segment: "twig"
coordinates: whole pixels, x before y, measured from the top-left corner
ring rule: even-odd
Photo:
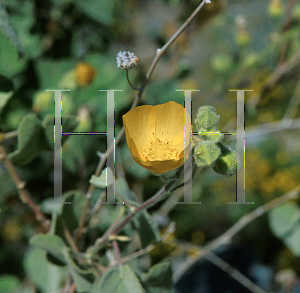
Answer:
[[[131,109],[135,108],[138,104],[141,98],[145,88],[151,77],[156,65],[160,58],[164,53],[183,31],[191,22],[199,12],[204,5],[210,1],[204,0],[201,3],[192,14],[178,30],[162,48],[156,51],[156,55],[146,75],[145,81],[143,83],[131,107]],[[82,238],[83,228],[86,216],[87,211],[93,191],[94,191],[95,186],[91,184],[86,195],[86,201],[81,217],[77,235],[76,236],[77,242]],[[125,132],[124,126],[123,126],[117,136],[115,140],[115,146],[119,143],[123,136]],[[105,161],[100,161],[98,165],[94,175],[98,177],[105,164]],[[112,145],[107,150],[107,156],[109,156],[115,147]]]
[[[296,85],[292,96],[289,103],[288,107],[284,115],[283,119],[285,120],[294,117],[297,111],[297,107],[300,103],[300,80],[299,80]]]
[[[298,197],[300,192],[300,185],[299,185],[291,191],[286,193],[283,195],[264,205],[259,207],[250,213],[241,218],[240,220],[224,233],[213,241],[209,243],[201,249],[201,254],[199,258],[187,261],[185,265],[183,265],[181,269],[174,273],[174,281],[178,280],[185,271],[194,264],[201,258],[206,256],[206,255],[220,246],[229,243],[234,235],[235,235],[246,226],[257,218],[286,201],[290,199],[294,199]]]
[[[295,4],[295,0],[289,0],[287,4],[286,3],[286,8],[285,19],[283,27],[283,33],[285,33],[291,29],[293,24],[293,11]],[[286,42],[282,44],[280,49],[279,56],[279,64],[281,64],[285,62],[287,56],[288,48],[289,44],[290,46],[291,41],[286,41]]]
[[[74,293],[76,289],[76,284],[73,282],[70,289],[69,293]]]
[[[280,81],[288,74],[289,74],[294,70],[298,70],[299,65],[300,61],[300,50],[299,50],[287,61],[282,64],[279,64],[271,76],[269,77],[261,91],[255,98],[253,97],[252,100],[254,100],[253,103],[255,105],[259,103],[263,103],[263,98],[266,93],[270,90]]]
[[[290,129],[299,129],[300,127],[300,118],[296,119],[281,119],[283,120],[268,123],[257,126],[246,128],[246,142],[247,144],[247,139],[250,138],[258,136],[264,136],[268,134],[282,131]]]
[[[92,184],[90,184],[88,191],[86,195],[85,205],[84,205],[82,213],[80,218],[79,227],[76,236],[76,243],[78,244],[80,239],[81,239],[83,233],[83,229],[85,222],[86,214],[89,206],[90,200],[92,196],[93,190],[94,192],[95,186]],[[96,171],[94,175],[97,177],[100,175],[101,171],[103,168],[106,161],[106,157],[104,154],[100,153],[100,158]],[[110,155],[109,151],[108,149],[107,156],[107,157]]]
[[[4,133],[4,135],[3,140],[15,137],[17,136],[18,132],[16,129],[15,131],[7,132],[9,133]]]
[[[40,208],[35,204],[30,195],[26,190],[25,188],[25,184],[20,178],[18,174],[13,165],[9,159],[5,150],[3,146],[0,143],[0,160],[2,159],[7,170],[11,176],[19,193],[20,193],[20,199],[21,199],[23,203],[27,204],[31,209],[35,215],[36,219],[40,222],[45,230],[48,231],[50,230],[50,222],[40,210]]]
[[[288,119],[283,118],[282,120],[277,121],[263,124],[256,126],[246,128],[245,132],[246,138],[246,146],[250,145],[255,143],[255,140],[251,140],[250,138],[257,137],[261,136],[264,137],[269,134],[294,129],[300,129],[300,118],[294,119]],[[236,139],[236,137],[232,135],[227,137],[227,140],[231,140]],[[230,129],[229,132],[231,132]]]
[[[102,203],[106,197],[106,192],[104,189],[100,195],[97,201],[90,214],[89,220],[90,219],[100,210],[100,209],[102,205]]]
[[[119,222],[123,215],[125,210],[123,209],[125,208],[121,207],[119,215],[116,217],[114,221],[107,230],[101,238],[99,238],[95,241],[95,245],[89,248],[88,251],[88,252],[92,251],[93,252],[95,247],[97,247],[101,245],[103,237],[104,238],[109,238],[109,235],[113,234],[113,232],[115,228]]]
[[[134,216],[144,209],[148,208],[159,201],[160,200],[164,198],[164,197],[171,189],[177,182],[176,178],[167,184],[152,197],[139,206],[137,207],[124,218],[120,224],[115,227],[116,220],[100,239],[98,239],[93,247],[89,248],[89,250],[92,254],[95,252],[109,240],[109,236],[112,234],[117,234]]]
[[[122,267],[122,263],[121,258],[120,251],[116,240],[114,240],[113,242],[112,240],[112,244],[114,249],[117,262],[120,268]]]
[[[120,193],[116,191],[116,194],[126,206],[130,209],[134,208],[133,207]]]
[[[66,238],[70,246],[75,253],[78,253],[79,251],[74,240],[73,240],[72,236],[67,228],[67,225],[66,227],[64,220],[62,223],[63,226],[63,230]]]
[[[267,292],[263,290],[253,282],[225,261],[212,252],[211,252],[207,254],[205,258],[221,269],[227,273],[241,284],[252,292],[255,293],[265,293]]]

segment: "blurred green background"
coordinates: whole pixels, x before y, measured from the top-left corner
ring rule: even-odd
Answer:
[[[200,105],[213,105],[220,116],[220,131],[236,131],[236,94],[228,89],[253,89],[245,97],[246,156],[246,201],[254,201],[254,205],[228,205],[235,197],[235,177],[225,177],[217,174],[210,168],[203,171],[193,182],[193,201],[201,201],[203,205],[173,205],[165,218],[176,221],[176,238],[202,246],[222,234],[240,218],[247,213],[296,187],[300,182],[300,1],[282,0],[212,0],[210,5],[206,5],[160,60],[141,100],[141,104],[160,104],[171,100],[184,105],[183,94],[174,89],[201,89],[193,94],[192,119]],[[54,110],[54,94],[44,90],[56,88],[72,89],[63,93],[62,115],[73,122],[72,130],[80,132],[106,132],[106,95],[98,89],[123,89],[115,94],[116,135],[122,127],[122,117],[130,108],[136,94],[127,83],[125,72],[116,67],[116,55],[119,51],[130,50],[140,58],[140,64],[129,72],[132,83],[137,86],[141,84],[158,48],[162,47],[199,4],[197,0],[123,0],[119,1],[89,0],[1,0],[17,33],[21,52],[25,56],[20,59],[16,47],[5,33],[4,17],[0,22],[0,128],[6,133],[17,130],[23,118],[32,112],[43,124]],[[4,166],[0,161],[0,275],[0,281],[17,288],[21,284],[31,293],[32,269],[29,264],[28,239],[41,230],[29,208],[20,201],[17,191]],[[251,250],[261,263],[272,270],[270,289],[279,291],[281,284],[275,281],[276,274],[284,269],[291,269],[296,275],[300,276],[300,244],[288,245],[273,233],[266,214],[249,225],[233,239],[234,244],[247,250]],[[34,145],[40,136],[32,137],[33,150],[29,158],[22,155],[17,136],[4,140],[3,144],[15,166],[35,202],[39,204],[53,197],[53,153],[50,146]],[[85,193],[98,162],[97,151],[106,152],[106,137],[99,135],[69,136],[63,144],[63,192],[79,190]],[[138,165],[133,161],[124,136],[117,150],[117,175],[124,176],[130,187],[140,198],[145,200],[155,193],[163,183],[160,179]],[[154,263],[170,253],[167,248],[151,255]],[[225,141],[235,149],[235,140],[228,137]],[[149,211],[160,211],[161,203]],[[300,225],[299,220],[294,228],[298,232]],[[300,233],[293,242],[300,242]],[[294,203],[299,208],[300,201]]]

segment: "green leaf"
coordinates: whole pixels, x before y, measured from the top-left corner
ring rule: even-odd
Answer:
[[[64,259],[65,249],[65,245],[63,241],[60,237],[56,235],[44,234],[40,234],[33,236],[30,240],[30,244],[45,250],[58,259],[63,261]]]
[[[110,178],[114,178],[114,175],[111,169],[109,168],[103,169],[99,177],[97,177],[94,175],[93,174],[89,182],[89,183],[94,185],[99,188],[105,188],[108,186],[112,185],[114,181],[113,180],[109,181],[106,184],[106,178],[107,178],[109,174],[107,173],[110,173]]]
[[[10,40],[17,50],[18,52],[19,58],[23,58],[24,56],[24,49],[22,44],[19,39],[15,29],[13,25],[10,20],[10,18],[1,2],[0,3],[0,29],[5,36]]]
[[[290,236],[288,236],[285,240],[286,245],[288,246],[293,253],[295,255],[300,256],[300,226],[298,223],[298,226],[293,231]]]
[[[135,217],[133,221],[139,233],[141,241],[142,247],[143,248],[147,247],[150,243],[155,242],[159,242],[161,238],[160,236],[160,232],[157,224],[153,219],[151,215],[145,210]]]
[[[130,201],[137,202],[135,197],[129,187],[126,180],[122,178],[119,178],[115,180],[115,185],[116,195],[117,197],[117,193],[120,193],[123,198],[128,200]]]
[[[218,116],[214,107],[210,106],[202,106],[198,109],[197,116],[197,117],[195,121],[199,132],[214,132],[216,128],[220,118],[219,114]]]
[[[296,204],[292,203],[286,203],[284,204],[279,206],[270,211],[269,216],[269,218],[270,226],[274,234],[279,237],[285,237],[298,222],[299,222],[300,218],[300,210]]]
[[[18,130],[18,146],[17,150],[9,154],[9,158],[11,159],[14,164],[24,165],[30,162],[44,150],[48,150],[48,146],[44,134],[40,120],[33,114],[27,114],[22,120],[19,125]]]
[[[110,25],[111,24],[113,19],[112,15],[114,3],[116,1],[95,0],[80,0],[75,3],[84,11],[84,13],[93,19],[101,23],[106,25]]]
[[[36,20],[35,13],[35,2],[32,0],[28,0],[21,3],[23,4],[18,6],[18,12],[11,16],[11,20],[16,29],[18,33],[19,38],[25,50],[26,57],[36,58],[41,54],[42,50],[41,40],[41,36],[37,34],[32,34],[32,28]]]
[[[46,140],[49,146],[49,150],[54,151],[54,115],[47,114],[42,123],[42,124],[44,131]],[[79,122],[75,116],[68,115],[66,116],[62,116],[62,132],[72,132],[77,126]],[[64,143],[69,136],[67,135],[63,135],[62,138],[62,144]]]
[[[13,76],[24,68],[25,64],[24,58],[23,60],[19,60],[17,51],[13,45],[7,37],[0,32],[0,42],[1,46],[0,57],[0,72],[6,75],[7,76],[11,77]]]
[[[122,293],[140,293],[145,292],[140,283],[139,280],[131,269],[128,265],[124,265],[121,269],[114,267],[107,272],[100,278],[96,281],[93,287],[92,293],[107,292]]]
[[[78,118],[77,120],[76,116],[68,115],[63,115],[62,118],[62,132],[72,132],[76,128],[79,123]]]
[[[278,237],[282,238],[287,246],[292,252],[295,255],[300,256],[300,210],[297,204],[293,203],[286,203],[281,205],[270,211],[269,216],[269,221],[272,232]]]
[[[46,140],[48,144],[50,150],[54,151],[54,115],[47,114],[49,115],[46,115],[42,123],[42,126],[44,130]]]
[[[2,108],[4,108],[8,101],[13,95],[13,93],[15,92],[11,91],[7,93],[5,92],[0,92],[0,114],[2,110]]]
[[[44,293],[52,292],[61,288],[66,277],[67,269],[66,267],[60,267],[52,264],[48,261],[46,256],[47,252],[44,250],[37,248],[35,248],[28,251],[27,252],[24,259],[24,266],[27,274],[33,282],[40,290]]]
[[[19,286],[20,286],[20,282],[18,278],[12,275],[2,275],[0,278],[0,292],[3,293],[15,293]]]
[[[150,268],[150,270],[146,273],[142,274],[140,277],[141,282],[147,293],[174,293],[174,287],[172,279],[172,268],[171,263],[167,262],[163,262],[158,264],[157,264]]]
[[[40,87],[44,89],[52,89],[57,87],[61,79],[66,72],[70,70],[75,68],[76,62],[68,59],[62,60],[49,60],[45,59],[47,60],[39,60],[35,63],[36,65],[37,74],[39,75],[40,80],[41,84]],[[53,100],[54,98],[54,92],[53,94]]]

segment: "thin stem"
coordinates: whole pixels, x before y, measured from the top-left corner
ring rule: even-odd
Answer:
[[[126,69],[126,77],[129,84],[133,90],[143,91],[143,89],[134,87],[130,81],[129,78],[129,72],[128,71],[130,70]]]
[[[288,106],[283,118],[283,120],[289,119],[294,117],[297,111],[298,106],[300,103],[300,80],[299,80],[296,85],[294,92],[291,98]]]
[[[253,282],[225,261],[215,254],[211,252],[207,254],[205,258],[218,267],[227,273],[233,278],[241,284],[252,292],[255,293],[265,293],[267,292],[263,290]]]
[[[118,215],[114,221],[107,230],[102,237],[97,239],[95,242],[95,246],[90,247],[88,250],[92,255],[96,246],[97,247],[101,246],[101,244],[103,240],[103,238],[105,238],[109,239],[109,236],[114,233],[113,232],[115,228],[119,222],[123,215],[125,210],[123,209],[125,208],[121,207],[119,215]]]
[[[161,49],[157,49],[155,57],[146,75],[146,77],[131,107],[131,109],[135,108],[138,104],[141,98],[146,86],[149,81],[159,59],[164,53],[178,37],[183,31],[191,22],[199,12],[206,2],[206,0],[201,2],[201,3],[192,14],[178,30],[170,39]],[[87,210],[89,205],[92,194],[94,190],[95,186],[91,184],[86,195],[86,200],[84,208],[81,217],[79,226],[78,231],[76,236],[77,242],[81,239],[83,231],[83,227],[85,222]],[[119,143],[123,136],[125,132],[124,126],[123,126],[117,136],[115,140],[115,147]],[[94,175],[98,177],[105,164],[105,161],[100,161],[98,165]],[[107,150],[107,157],[111,154],[114,149],[114,145],[111,145]]]
[[[18,133],[18,132],[16,129],[15,131],[7,132],[9,133],[4,133],[4,135],[3,140],[8,139],[14,137],[16,137]]]
[[[135,252],[126,256],[121,259],[122,263],[124,263],[148,253],[157,245],[153,244],[150,244],[145,248]],[[175,223],[173,222],[171,222],[167,230],[162,237],[161,242],[164,242],[169,235],[175,232]]]
[[[76,283],[73,282],[70,289],[69,293],[74,293],[76,289]]]
[[[67,228],[67,227],[64,221],[62,222],[64,234],[70,246],[75,253],[79,253],[79,251],[74,240],[73,240],[72,236]]]
[[[172,188],[177,182],[178,181],[174,179],[167,184],[152,197],[136,208],[125,217],[120,224],[118,224],[115,228],[113,224],[106,232],[103,236],[96,241],[95,245],[92,249],[93,251],[104,245],[109,240],[109,236],[112,234],[116,234],[123,229],[124,226],[137,214],[144,209],[146,209],[153,205],[159,201],[164,198],[164,197]]]
[[[281,204],[290,199],[294,199],[298,197],[300,192],[300,184],[297,187],[281,196],[268,203],[264,205],[259,207],[250,213],[241,218],[241,219],[224,233],[213,241],[209,243],[201,249],[201,253],[200,257],[196,259],[190,260],[184,265],[183,265],[179,271],[174,274],[174,281],[178,280],[185,271],[201,258],[206,256],[206,255],[220,246],[229,243],[233,237],[235,235],[246,226],[257,218],[274,208]]]
[[[2,159],[6,168],[13,180],[18,191],[20,195],[20,199],[21,199],[23,203],[27,204],[31,209],[35,215],[36,219],[40,222],[45,230],[48,231],[50,230],[50,222],[42,212],[41,212],[39,207],[35,204],[30,195],[26,190],[25,188],[25,184],[20,178],[18,174],[13,165],[9,159],[5,150],[3,146],[0,143],[0,159]]]
[[[205,0],[200,3],[200,4],[191,15],[178,30],[174,34],[170,39],[162,48],[157,50],[156,55],[154,59],[146,76],[146,79],[144,84],[143,87],[146,85],[150,78],[156,65],[160,58],[164,53],[179,36],[191,22],[194,19],[201,9],[206,3],[206,1]]]

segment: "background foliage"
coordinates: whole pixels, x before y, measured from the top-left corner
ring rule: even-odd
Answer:
[[[200,3],[194,0],[111,1],[93,0],[26,0],[2,0],[0,30],[0,127],[4,133],[19,132],[2,142],[11,160],[33,199],[52,222],[50,234],[38,234],[44,231],[27,205],[21,202],[17,190],[4,165],[0,161],[0,273],[0,292],[70,292],[57,290],[70,287],[70,275],[77,286],[77,292],[173,292],[172,273],[179,272],[186,259],[199,257],[196,247],[200,247],[219,236],[247,213],[296,187],[300,182],[300,134],[299,130],[300,104],[300,5],[297,1],[213,0],[201,10],[197,17],[168,50],[159,62],[142,98],[141,104],[160,104],[173,100],[183,105],[183,95],[174,89],[202,89],[193,94],[193,120],[200,105],[213,105],[220,116],[219,127],[221,131],[236,131],[236,95],[227,89],[253,89],[246,94],[245,107],[246,145],[246,201],[253,201],[254,205],[228,205],[235,197],[235,177],[225,177],[215,173],[212,168],[204,169],[193,183],[193,201],[201,201],[203,205],[176,205],[168,199],[144,212],[123,228],[121,235],[130,237],[130,241],[118,241],[122,256],[160,241],[170,222],[176,221],[176,229],[169,237],[167,242],[156,245],[143,257],[126,262],[120,272],[116,265],[98,277],[99,269],[82,262],[67,238],[65,227],[73,237],[78,227],[90,178],[99,162],[98,151],[106,152],[106,138],[100,135],[80,135],[63,137],[63,192],[65,201],[71,201],[72,205],[56,206],[44,205],[45,201],[53,200],[53,93],[44,90],[55,88],[68,88],[72,91],[63,93],[62,114],[63,131],[94,132],[106,131],[106,96],[98,89],[124,89],[115,95],[116,135],[122,127],[122,115],[128,111],[136,94],[127,83],[125,73],[117,68],[115,58],[120,49],[134,51],[141,60],[139,66],[129,71],[131,80],[137,86],[142,82],[158,48],[162,47]],[[300,271],[300,209],[298,199],[278,206],[249,225],[233,238],[231,243],[215,252],[267,291],[285,292],[286,288],[296,288]],[[117,189],[133,206],[149,198],[163,185],[162,180],[136,164],[133,160],[123,137],[116,152]],[[176,284],[178,292],[187,292],[182,284],[194,284],[194,278],[202,280],[207,273],[220,274],[219,282],[211,280],[196,285],[204,292],[226,292],[215,291],[218,285],[228,284],[228,292],[250,292],[237,282],[201,261],[198,268]],[[118,207],[108,205],[92,216],[79,251],[83,254],[107,229],[120,212]],[[110,246],[106,251],[100,251],[101,264],[106,267],[114,262]],[[91,212],[103,189],[97,188],[91,197]],[[234,148],[234,139],[227,137],[226,142]],[[85,68],[79,66],[81,61],[92,66]]]

